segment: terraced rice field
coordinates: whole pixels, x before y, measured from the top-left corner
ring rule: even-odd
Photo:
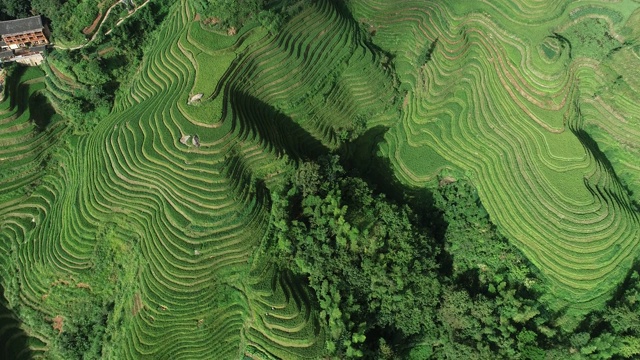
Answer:
[[[51,165],[48,150],[67,131],[59,116],[53,114],[42,94],[45,87],[43,73],[34,68],[26,70],[20,68],[13,77],[7,80],[6,91],[5,101],[0,104],[0,204],[0,255],[3,296],[0,308],[0,341],[5,347],[0,349],[0,356],[5,358],[26,359],[43,354],[46,347],[45,338],[37,335],[29,336],[20,329],[20,322],[16,316],[15,309],[9,310],[5,300],[12,307],[18,305],[17,277],[25,259],[21,257],[21,251],[28,242],[36,217],[40,218],[46,207],[51,193],[34,191]]]
[[[637,208],[617,177],[626,172],[637,187],[637,133],[640,123],[634,120],[640,96],[634,85],[638,76],[639,58],[622,45],[637,36],[639,4],[633,1],[598,2],[485,1],[448,3],[354,1],[352,5],[356,17],[377,29],[373,42],[396,56],[396,66],[405,97],[401,119],[387,134],[383,150],[393,163],[396,173],[405,183],[417,186],[432,184],[441,171],[467,175],[477,185],[482,201],[496,224],[533,262],[548,281],[553,304],[558,310],[566,306],[575,314],[602,304],[636,256],[640,235]],[[613,168],[591,137],[608,139],[612,148],[623,142],[626,153]],[[604,73],[617,61],[625,67],[615,67],[623,84],[614,89]],[[587,125],[602,128],[598,133],[584,131]]]
[[[13,304],[36,338],[53,339],[75,313],[64,306],[63,293],[112,294],[113,309],[106,326],[114,338],[103,346],[102,355],[118,358],[268,358],[303,358],[320,356],[324,347],[324,333],[307,289],[289,275],[277,272],[260,257],[260,246],[269,222],[269,189],[287,163],[285,152],[294,158],[335,145],[336,133],[350,122],[331,113],[343,111],[353,114],[383,113],[390,105],[391,92],[381,95],[366,89],[366,76],[357,73],[358,65],[371,61],[373,54],[358,40],[354,24],[347,21],[338,22],[338,13],[327,4],[311,9],[278,38],[250,26],[233,39],[206,32],[199,26],[187,1],[175,3],[127,95],[117,98],[113,113],[88,134],[76,136],[54,156],[58,168],[19,204],[5,204],[11,216],[3,219],[1,236],[14,248],[5,250],[18,265],[2,279],[14,279],[6,292],[16,297]],[[281,95],[297,82],[300,90],[324,86],[326,76],[342,82],[336,88],[322,90],[334,99],[367,99],[372,105],[327,100],[335,107],[318,114],[305,106],[305,99],[313,94],[307,89],[299,100]],[[359,52],[342,51],[340,68],[326,69],[317,59],[327,47],[360,46]],[[48,88],[54,101],[64,101],[73,91],[46,66]],[[107,280],[96,275],[104,251],[112,256],[116,265]],[[322,42],[313,44],[310,40],[329,26],[341,26]],[[282,63],[295,46],[307,48],[293,57],[298,64],[284,67]],[[283,137],[273,126],[299,126],[293,137]],[[198,105],[187,105],[187,101],[194,93],[207,93]],[[293,68],[299,68],[286,84],[272,81],[285,75]],[[384,86],[388,73],[379,71],[374,79]],[[313,18],[317,25],[301,29],[307,18]],[[378,96],[387,96],[386,104],[379,105]],[[229,62],[211,63],[212,56]],[[279,108],[268,105],[280,100]],[[292,39],[294,31],[302,34]]]
[[[24,320],[38,357],[50,348],[58,320],[69,321],[72,312],[61,304],[61,293],[87,291],[98,296],[108,294],[114,306],[106,326],[113,335],[101,353],[119,359],[315,358],[323,353],[325,331],[318,318],[312,294],[290,274],[277,271],[269,262],[263,241],[270,222],[270,191],[293,162],[337,149],[357,121],[366,121],[368,128],[388,127],[379,150],[389,159],[398,178],[408,186],[434,186],[440,173],[471,177],[493,221],[539,269],[550,290],[549,303],[573,316],[600,306],[631,265],[640,241],[640,219],[626,188],[640,188],[638,122],[640,50],[622,45],[639,34],[637,1],[478,1],[472,2],[350,1],[345,9],[329,1],[318,1],[290,20],[276,37],[252,23],[231,37],[202,29],[187,0],[176,1],[130,88],[117,99],[112,113],[88,134],[71,136],[54,154],[46,151],[66,133],[64,122],[52,114],[41,132],[29,102],[46,86],[54,102],[70,98],[73,90],[46,65],[47,78],[31,69],[9,88],[10,99],[0,104],[0,263],[0,275],[9,304]],[[115,259],[114,271],[105,279],[95,274],[104,247]],[[575,25],[593,28],[593,37],[576,41]],[[602,46],[595,41],[606,32],[608,43]],[[187,104],[195,94],[204,94],[197,104]],[[613,161],[606,160],[609,153],[622,154]]]
[[[136,264],[135,277],[117,279],[129,282],[116,303],[122,303],[123,342],[127,345],[108,350],[115,358],[239,358],[250,346],[267,354],[291,353],[299,357],[317,352],[317,343],[322,344],[321,332],[301,290],[291,282],[279,281],[258,294],[252,291],[252,254],[264,236],[269,218],[268,195],[264,183],[258,182],[252,172],[259,171],[268,172],[276,158],[252,135],[229,120],[219,124],[204,118],[192,123],[186,102],[195,82],[196,65],[189,25],[194,16],[186,2],[175,4],[174,10],[164,24],[157,43],[147,57],[128,95],[118,99],[113,116],[106,119],[88,136],[80,139],[76,153],[70,155],[63,181],[74,185],[59,189],[56,205],[77,211],[47,217],[42,227],[50,227],[48,239],[42,241],[41,248],[58,248],[59,252],[35,261],[59,264],[60,272],[79,271],[92,265],[95,230],[105,223],[115,223],[126,251],[136,254],[129,264]],[[264,314],[264,308],[279,306],[270,318]],[[268,283],[279,275],[266,273]],[[179,142],[187,136],[192,141]]]

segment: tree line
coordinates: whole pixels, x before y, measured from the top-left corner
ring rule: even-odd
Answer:
[[[327,334],[326,353],[331,358],[410,359],[619,359],[640,357],[640,276],[633,270],[607,308],[590,313],[575,329],[563,329],[561,313],[551,310],[541,299],[545,294],[544,283],[528,260],[501,235],[482,206],[475,189],[469,181],[446,178],[430,195],[432,206],[423,208],[395,202],[359,177],[344,170],[336,155],[302,163],[281,188],[273,193],[271,244],[280,269],[297,275],[313,290],[319,315]]]
[[[287,19],[299,12],[312,1],[308,0],[284,0],[280,1],[254,0],[194,0],[196,11],[204,17],[206,23],[215,28],[226,31],[233,28],[235,32],[248,22],[255,21],[259,23],[272,33],[276,33]]]

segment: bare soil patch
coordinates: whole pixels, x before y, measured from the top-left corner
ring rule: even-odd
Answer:
[[[458,180],[450,176],[446,176],[441,179],[440,178],[439,185],[440,187],[454,183]]]
[[[48,62],[49,66],[54,74],[60,79],[72,87],[76,88],[78,87],[74,80],[60,71],[60,70],[55,67],[52,62]]]
[[[89,284],[81,282],[80,282],[76,284],[77,289],[78,288],[91,290],[91,286]]]
[[[203,23],[205,25],[212,25],[210,26],[217,25],[220,21],[221,20],[217,17],[212,17],[204,20]]]
[[[110,47],[103,49],[97,52],[99,56],[104,56],[106,54],[115,50],[115,47]]]
[[[94,32],[100,21],[102,17],[102,12],[99,12],[99,13],[93,22],[90,26],[84,28],[82,32],[83,32],[84,35],[89,35]]]
[[[52,326],[54,330],[58,330],[59,334],[63,331],[64,319],[60,314],[52,319]]]

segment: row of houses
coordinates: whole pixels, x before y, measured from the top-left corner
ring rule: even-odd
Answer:
[[[38,15],[32,17],[6,21],[0,21],[0,62],[9,62],[14,61],[28,65],[39,65],[44,59],[43,55],[49,42],[50,32],[47,26],[42,22],[42,17]]]

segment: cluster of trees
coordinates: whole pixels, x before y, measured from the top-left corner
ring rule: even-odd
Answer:
[[[350,356],[371,356],[371,349],[377,346],[370,334],[377,332],[382,339],[405,338],[431,331],[435,297],[440,291],[434,258],[436,252],[425,228],[416,225],[416,217],[409,208],[392,204],[381,195],[374,195],[363,180],[345,175],[335,156],[318,163],[304,163],[297,172],[291,187],[284,196],[276,198],[274,229],[281,266],[307,277],[310,285],[315,291],[322,311],[321,316],[327,321],[329,333],[327,348],[331,354]]]
[[[216,19],[212,22],[210,21],[206,22],[222,29],[238,29],[247,22],[252,20],[257,21],[268,30],[273,33],[277,32],[287,18],[300,11],[311,0],[285,0],[276,2],[264,0],[195,0],[196,10],[206,19]]]
[[[0,0],[0,20],[7,20],[29,16],[30,14],[30,1],[20,0]]]
[[[0,20],[6,20],[26,17],[38,14],[43,15],[50,20],[50,27],[55,33],[57,38],[64,42],[79,43],[86,39],[82,31],[86,26],[90,25],[98,14],[97,2],[88,0],[0,0]]]
[[[527,359],[593,359],[632,358],[640,356],[640,277],[636,271],[630,275],[613,303],[605,309],[591,314],[575,329],[563,329],[562,314],[550,310],[540,299],[545,293],[544,285],[526,258],[506,240],[492,224],[473,187],[468,181],[447,179],[432,193],[433,203],[431,210],[413,211],[417,207],[396,204],[383,194],[375,191],[361,178],[347,174],[336,156],[302,164],[282,189],[273,194],[272,240],[278,264],[285,271],[292,271],[306,281],[315,294],[321,318],[327,330],[326,353],[335,358],[485,359],[492,358]]]
[[[53,50],[48,58],[55,67],[72,77],[78,86],[74,91],[74,97],[66,99],[58,106],[64,114],[82,128],[92,126],[110,112],[111,106],[118,90],[132,79],[133,75],[139,68],[143,55],[157,37],[154,31],[166,15],[171,2],[167,0],[161,0],[150,3],[142,8],[120,25],[114,28],[109,35],[99,34],[91,44],[76,50]]]

